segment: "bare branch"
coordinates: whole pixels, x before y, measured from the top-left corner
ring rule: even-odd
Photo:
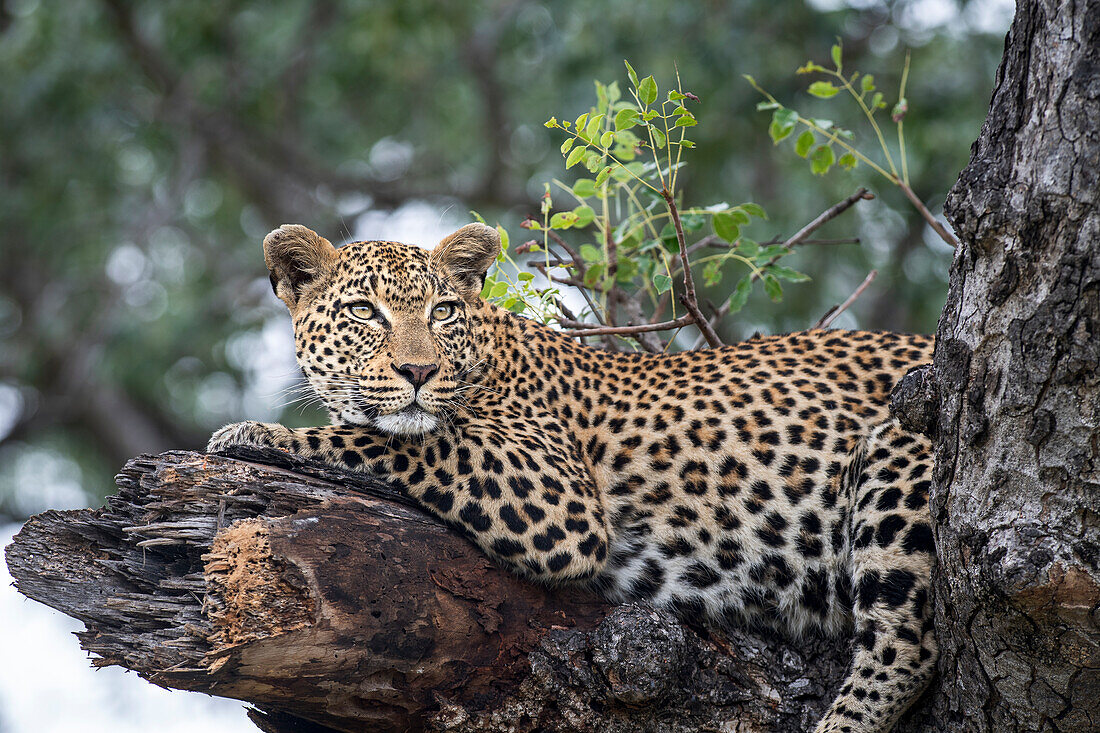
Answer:
[[[787,250],[797,245],[808,243],[808,237],[823,225],[846,211],[860,200],[871,200],[875,196],[861,186],[855,193],[827,209],[784,242],[783,245]],[[712,329],[729,311],[729,301],[726,300],[708,324]],[[774,264],[786,253],[782,253],[772,258],[766,263],[765,267]],[[697,339],[691,348],[695,349],[702,345],[702,339]],[[758,273],[754,272],[750,280],[754,282],[759,279]]]
[[[896,180],[895,182],[926,221],[941,238],[953,248],[957,248],[959,243],[957,239],[936,219],[910,187],[909,185],[900,180]]]
[[[689,254],[693,254],[702,248],[731,249],[738,247],[738,242],[730,243],[718,236],[711,234],[697,241],[688,248]],[[861,240],[857,237],[849,237],[845,238],[832,238],[810,239],[803,240],[800,244],[805,245],[827,245],[860,244]],[[758,242],[762,246],[770,246],[786,241],[779,237],[774,237],[766,241]]]
[[[709,345],[713,348],[721,346],[722,342],[699,308],[687,249],[687,245],[677,207],[671,193],[665,188],[661,193],[665,200],[675,227],[683,272],[684,293],[680,296],[680,300],[691,316]]]
[[[826,328],[834,322],[836,318],[848,308],[863,292],[873,281],[877,275],[877,270],[871,270],[865,279],[847,299],[840,304],[829,309],[813,327],[815,329],[819,329]]]
[[[655,324],[645,324],[629,326],[618,326],[604,327],[582,322],[563,320],[562,325],[570,326],[573,330],[566,330],[562,332],[569,336],[623,335],[638,334],[656,331],[670,330],[684,327],[695,323],[694,319],[689,313],[680,318]]]

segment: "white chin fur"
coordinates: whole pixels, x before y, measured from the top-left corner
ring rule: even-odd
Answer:
[[[423,435],[435,429],[438,424],[438,418],[420,409],[413,408],[404,410],[398,413],[386,415],[374,416],[373,421],[377,428],[385,432],[396,435],[409,436]]]

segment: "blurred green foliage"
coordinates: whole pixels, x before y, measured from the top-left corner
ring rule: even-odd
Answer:
[[[758,201],[771,216],[754,236],[787,235],[863,184],[880,195],[822,229],[821,236],[860,236],[862,245],[805,248],[790,259],[815,280],[792,290],[779,308],[760,293],[720,329],[727,342],[760,331],[805,328],[877,266],[880,278],[840,325],[931,331],[942,304],[950,254],[897,192],[863,168],[813,178],[800,158],[773,147],[745,74],[808,115],[820,104],[793,73],[805,60],[826,58],[836,37],[844,38],[846,60],[894,89],[906,47],[913,47],[906,125],[912,187],[937,212],[983,120],[1007,22],[1002,6],[949,0],[865,0],[830,11],[793,1],[584,0],[443,3],[420,0],[259,1],[128,0],[1,0],[0,19],[0,516],[19,517],[48,506],[93,502],[112,490],[111,475],[128,456],[141,451],[199,447],[219,423],[247,417],[306,422],[324,417],[279,406],[279,391],[294,380],[288,321],[269,291],[258,244],[268,230],[286,221],[303,222],[337,240],[373,236],[362,224],[393,208],[425,219],[424,232],[444,230],[473,208],[515,230],[520,219],[538,215],[542,184],[559,174],[561,140],[541,125],[551,114],[577,116],[589,105],[593,79],[619,78],[623,57],[657,74],[675,69],[698,98],[691,161],[679,185],[693,201]],[[734,283],[723,281],[708,296],[720,303]]]

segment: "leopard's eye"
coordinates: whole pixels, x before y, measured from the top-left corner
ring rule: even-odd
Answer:
[[[347,311],[354,319],[362,321],[369,321],[374,315],[374,309],[369,303],[355,303],[347,306]]]
[[[436,321],[445,321],[451,318],[455,313],[455,305],[452,303],[439,303],[432,309],[432,318]]]

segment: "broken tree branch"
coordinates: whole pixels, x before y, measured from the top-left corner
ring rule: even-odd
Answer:
[[[411,500],[385,481],[304,461],[282,453],[241,448],[229,457],[178,451],[131,460],[118,476],[120,492],[102,509],[47,513],[31,518],[6,551],[8,564],[20,592],[82,620],[87,628],[77,636],[97,666],[123,665],[156,684],[247,700],[257,707],[252,719],[265,731],[400,731],[434,729],[462,733],[528,730],[596,732],[719,730],[733,719],[743,731],[806,730],[820,714],[847,665],[846,641],[809,637],[794,644],[737,630],[718,635],[683,626],[663,612],[641,606],[610,607],[579,588],[545,589],[498,568],[471,543],[417,508]]]

